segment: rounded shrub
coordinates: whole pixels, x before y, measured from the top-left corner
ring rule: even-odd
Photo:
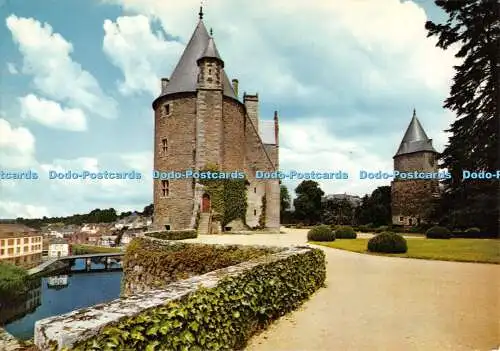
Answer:
[[[407,241],[400,235],[395,233],[389,232],[384,232],[375,236],[368,241],[368,245],[367,249],[371,252],[382,253],[407,253]]]
[[[386,225],[382,226],[378,226],[380,227],[374,229],[373,232],[378,233],[387,232],[389,230],[389,226],[385,226]]]
[[[335,238],[340,239],[356,239],[357,237],[357,235],[355,231],[352,227],[348,226],[339,226],[335,231]]]
[[[447,228],[438,226],[434,226],[427,230],[426,235],[427,238],[434,239],[450,239],[452,235],[451,231]]]
[[[465,233],[469,233],[474,234],[480,233],[481,231],[480,229],[476,227],[471,227],[473,228],[469,228],[465,230]]]
[[[335,234],[330,227],[331,226],[325,225],[318,225],[320,226],[316,226],[309,230],[308,235],[307,234],[308,241],[334,241],[335,239]]]

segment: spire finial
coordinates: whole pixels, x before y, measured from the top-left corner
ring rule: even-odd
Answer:
[[[210,36],[213,36],[213,30],[214,29],[210,28]]]
[[[203,7],[202,5],[200,6],[199,19],[202,20],[203,18]]]
[[[416,110],[414,107],[413,112],[413,117],[416,117]]]

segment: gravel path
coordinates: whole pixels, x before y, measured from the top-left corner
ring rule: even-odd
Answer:
[[[298,310],[278,320],[267,330],[253,338],[246,351],[361,351],[365,350],[402,351],[416,350],[429,351],[490,351],[500,347],[500,265],[494,265],[418,260],[365,255],[323,247],[327,257],[327,288],[321,289]],[[306,243],[306,230],[296,229],[287,229],[287,234],[226,235],[204,236],[189,241],[213,243],[262,244],[273,245],[302,245]]]

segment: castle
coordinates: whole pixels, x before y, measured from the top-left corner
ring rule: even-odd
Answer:
[[[221,171],[243,171],[246,176],[247,209],[245,218],[231,222],[223,228],[214,220],[211,199],[204,186],[196,179],[154,179],[154,212],[153,227],[157,230],[177,230],[196,229],[203,234],[226,229],[238,230],[259,226],[259,219],[264,218],[265,228],[279,231],[280,221],[280,185],[278,179],[256,179],[256,171],[277,171],[279,167],[279,135],[278,112],[274,113],[274,121],[259,121],[259,95],[244,94],[241,102],[238,92],[238,79],[233,79],[231,83],[224,69],[225,64],[220,55],[212,35],[212,31],[208,32],[203,22],[203,12],[200,8],[199,21],[194,32],[170,78],[161,78],[161,94],[152,104],[154,112],[154,170],[163,172],[192,170],[196,171],[203,170],[209,165],[214,165]]]
[[[432,201],[439,193],[439,179],[420,179],[416,180],[402,179],[395,179],[391,184],[391,201],[392,223],[396,225],[413,226],[423,224],[429,222],[428,217]],[[418,119],[414,109],[413,116],[399,147],[398,151],[393,158],[394,162],[394,170],[402,172],[410,172],[417,171],[438,173],[437,157],[437,153],[432,144],[432,139],[429,139]]]

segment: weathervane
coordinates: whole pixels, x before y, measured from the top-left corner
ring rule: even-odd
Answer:
[[[202,20],[203,18],[203,0],[200,0],[200,6],[199,19]]]

